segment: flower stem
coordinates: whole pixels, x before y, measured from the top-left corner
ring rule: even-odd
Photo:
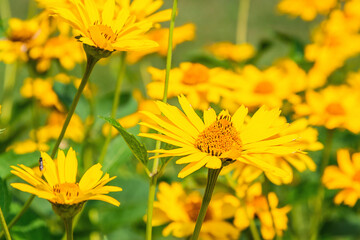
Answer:
[[[237,23],[236,38],[236,42],[237,44],[244,43],[247,41],[247,30],[248,20],[250,5],[250,0],[239,0],[238,19]]]
[[[153,209],[153,205],[155,197],[155,192],[158,178],[159,164],[160,158],[156,157],[153,163],[152,173],[150,175],[150,185],[148,199],[147,212],[146,235],[146,240],[152,240],[152,225]],[[165,104],[167,101],[168,90],[170,73],[172,59],[173,39],[173,32],[175,24],[175,19],[177,10],[177,6],[178,0],[174,0],[173,5],[170,23],[169,32],[168,44],[166,64],[166,69],[163,98],[162,100]],[[155,149],[157,150],[161,148],[161,142],[157,140]]]
[[[63,218],[66,232],[67,238],[67,240],[73,240],[73,219],[72,217],[70,218]]]
[[[119,73],[118,76],[115,89],[115,93],[112,108],[111,114],[111,118],[115,118],[119,102],[121,92],[121,88],[125,73],[126,65],[126,52],[121,52],[120,61]],[[112,126],[110,126],[109,131],[104,144],[102,148],[98,163],[103,164],[105,157],[107,152],[108,146],[111,140],[112,134]]]
[[[248,217],[250,224],[250,231],[252,236],[254,240],[261,240],[258,230],[255,223],[254,219],[250,219],[249,215]]]
[[[222,168],[218,168],[220,169],[208,169],[208,174],[207,183],[200,210],[199,215],[198,215],[194,231],[191,240],[197,240],[199,236],[203,221],[204,221],[208,207],[209,203],[210,203],[213,191],[219,174]]]
[[[8,227],[7,225],[2,211],[0,207],[0,219],[3,229],[3,230],[5,233],[5,237],[7,240],[11,240],[11,238]]]
[[[5,126],[8,122],[9,122],[11,118],[14,100],[14,89],[18,64],[19,63],[15,62],[12,64],[6,64],[5,66],[4,87],[3,92],[3,97],[2,102],[3,100],[2,107],[2,121]]]

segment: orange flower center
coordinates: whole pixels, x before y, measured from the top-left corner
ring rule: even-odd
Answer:
[[[260,81],[256,86],[254,90],[255,93],[260,94],[269,94],[273,92],[274,91],[274,87],[272,83],[268,81],[264,80],[262,81]]]
[[[213,156],[219,156],[223,153],[228,151],[234,148],[241,149],[241,141],[236,130],[231,121],[231,117],[228,115],[220,115],[217,120],[203,131],[199,135],[195,142],[195,147],[202,151],[210,154]]]
[[[359,182],[360,184],[360,170],[358,171],[357,171],[353,177],[353,180]]]
[[[345,113],[345,111],[342,105],[338,103],[331,103],[326,107],[325,111],[331,115],[344,115]]]
[[[53,192],[54,192],[56,196],[61,197],[59,198],[69,200],[71,199],[79,196],[80,192],[80,189],[77,183],[63,183],[59,184],[55,184],[53,187]]]
[[[195,85],[200,83],[204,83],[208,81],[209,77],[209,69],[205,66],[201,64],[197,63],[193,63],[190,68],[186,70],[182,79],[182,83],[184,84],[191,85]]]
[[[94,25],[90,26],[88,30],[89,34],[90,34],[91,38],[98,47],[106,49],[107,48],[108,48],[109,43],[115,43],[118,37],[118,33],[114,32],[111,27],[110,27],[106,25],[102,25],[101,23],[95,22]]]
[[[26,43],[33,39],[35,35],[35,33],[34,32],[26,31],[16,31],[12,32],[11,33],[8,37],[9,40],[13,42],[21,42]]]
[[[198,215],[200,211],[201,205],[201,201],[200,199],[196,200],[195,199],[191,199],[191,200],[185,203],[185,210],[189,217],[193,222],[196,222]],[[210,206],[207,210],[204,221],[206,221],[212,219],[212,214]]]

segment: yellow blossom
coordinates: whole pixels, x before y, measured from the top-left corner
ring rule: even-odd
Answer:
[[[343,203],[351,207],[355,205],[357,201],[360,197],[360,153],[354,153],[351,158],[348,150],[344,149],[340,149],[337,153],[337,158],[338,166],[327,166],[322,177],[322,181],[326,188],[331,189],[341,189],[334,198],[334,202],[337,204]]]
[[[180,183],[173,183],[170,185],[162,181],[159,185],[159,191],[157,194],[157,201],[154,202],[154,215],[152,221],[153,225],[157,226],[169,223],[163,230],[163,235],[165,236],[172,235],[176,237],[188,237],[193,233],[197,217],[200,210],[202,199],[199,192],[192,192],[187,194]],[[239,232],[233,225],[226,221],[226,219],[231,218],[234,214],[239,201],[233,196],[228,194],[216,193],[213,197],[209,205],[200,233],[200,239],[205,240],[225,240],[238,239]]]
[[[238,161],[249,164],[261,169],[266,172],[268,171],[278,175],[285,175],[289,174],[263,160],[260,156],[263,154],[270,154],[281,155],[293,153],[298,150],[294,147],[285,145],[296,139],[297,134],[290,134],[282,136],[276,136],[282,131],[288,127],[287,123],[278,123],[280,111],[278,109],[268,110],[264,107],[261,107],[248,122],[244,122],[249,110],[242,105],[232,116],[224,109],[218,116],[212,108],[204,111],[204,122],[195,112],[186,98],[183,95],[178,97],[181,106],[184,112],[175,107],[158,101],[157,105],[165,117],[158,116],[149,112],[142,112],[158,124],[157,125],[146,122],[140,123],[155,130],[163,134],[142,133],[138,135],[162,141],[177,146],[178,148],[170,150],[163,149],[150,151],[154,153],[162,153],[158,157],[175,156],[181,156],[176,163],[181,164],[187,163],[188,165],[182,169],[178,176],[182,178],[188,175],[204,166],[213,169],[217,169],[221,168],[224,162]]]
[[[17,154],[23,154],[30,153],[38,151],[47,151],[49,150],[49,146],[45,143],[40,143],[35,141],[31,139],[27,139],[27,140],[16,142],[8,147],[6,150],[7,151],[12,150]]]
[[[219,42],[211,45],[207,48],[211,53],[218,57],[222,59],[226,59],[238,62],[243,61],[244,61],[253,57],[255,53],[255,50],[253,46],[247,43],[239,44],[234,44],[230,42]]]
[[[99,200],[107,202],[117,206],[121,203],[106,194],[110,192],[117,192],[123,190],[119,187],[105,185],[116,177],[110,177],[107,173],[103,176],[102,166],[99,163],[94,165],[89,169],[85,173],[78,183],[76,180],[78,167],[78,163],[75,151],[71,147],[65,156],[64,152],[61,150],[58,151],[57,159],[56,163],[46,152],[41,152],[42,162],[42,167],[41,172],[45,179],[38,175],[30,168],[22,164],[15,166],[10,166],[14,169],[10,172],[27,182],[29,184],[21,183],[12,183],[11,186],[22,191],[37,195],[38,197],[46,199],[53,204],[68,205],[79,204],[88,200]]]

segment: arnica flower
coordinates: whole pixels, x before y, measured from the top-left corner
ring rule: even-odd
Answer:
[[[169,223],[163,230],[163,235],[165,236],[172,235],[179,238],[188,237],[193,233],[197,217],[199,213],[202,200],[199,192],[192,192],[187,194],[180,183],[173,183],[170,185],[162,181],[159,185],[159,191],[157,194],[157,201],[154,202],[154,215],[152,220],[153,226],[157,226]],[[200,239],[207,240],[233,240],[238,239],[239,232],[233,225],[226,221],[226,219],[233,217],[239,201],[233,196],[229,194],[216,193],[213,197],[208,208],[200,233]]]
[[[70,24],[74,29],[78,31],[78,40],[85,44],[101,50],[105,50],[110,52],[117,51],[131,51],[144,50],[150,48],[157,47],[157,43],[153,41],[149,40],[144,37],[144,33],[148,31],[152,26],[152,22],[145,21],[135,22],[137,17],[130,15],[129,11],[125,9],[118,11],[115,5],[115,0],[107,0],[100,11],[100,5],[93,0],[88,0],[84,1],[78,0],[74,0],[67,4],[54,2],[47,4],[48,9]]]
[[[247,43],[239,44],[234,44],[230,42],[219,42],[213,44],[206,48],[217,57],[221,59],[231,60],[232,61],[239,62],[247,60],[251,58],[255,55],[255,50],[253,46]]]
[[[306,0],[282,0],[278,5],[278,10],[283,13],[289,14],[292,16],[297,17],[295,16],[300,16],[303,20],[308,21],[314,20],[317,15],[317,14],[321,14],[325,15],[325,14],[329,13],[330,10],[335,7],[338,2],[336,1],[338,0],[310,0],[312,1]]]
[[[175,156],[182,156],[176,163],[178,164],[188,164],[178,175],[181,179],[204,166],[211,169],[218,169],[230,162],[237,161],[256,166],[266,172],[269,171],[279,175],[286,175],[287,173],[280,169],[275,167],[258,157],[261,154],[278,154],[280,155],[293,153],[298,150],[294,147],[284,145],[296,139],[297,134],[291,134],[278,137],[279,133],[288,127],[288,123],[282,124],[273,124],[278,122],[280,112],[278,109],[268,110],[264,107],[260,108],[246,124],[244,121],[249,110],[242,105],[232,116],[225,109],[217,116],[213,108],[204,111],[204,123],[195,112],[186,98],[182,94],[178,99],[184,113],[176,107],[157,101],[157,105],[164,117],[148,112],[142,113],[157,123],[157,125],[146,122],[139,123],[155,130],[163,134],[143,133],[138,134],[141,136],[156,139],[178,147],[177,149],[167,150],[162,149],[150,151],[154,153],[162,153],[158,157]]]
[[[341,189],[334,198],[334,202],[337,204],[343,203],[351,207],[355,205],[357,201],[360,197],[360,153],[354,153],[350,159],[350,155],[349,150],[343,149],[337,150],[337,158],[338,166],[327,166],[325,170],[322,178],[322,182],[326,188],[331,189]]]
[[[355,90],[346,85],[342,85],[338,86],[330,86],[318,92],[312,91],[308,91],[306,94],[305,103],[294,106],[297,116],[309,116],[309,123],[313,125],[324,126],[329,129],[340,128],[344,128],[354,133],[360,132],[360,123],[358,120],[360,116],[360,112],[355,110],[358,109],[359,97],[359,93]]]
[[[126,59],[128,63],[135,63],[145,56],[149,54],[156,53],[162,56],[166,56],[168,48],[168,44],[169,28],[162,28],[158,29],[154,29],[149,31],[146,35],[149,39],[155,41],[160,45],[158,47],[142,51],[133,52],[129,52]],[[192,41],[195,37],[195,24],[189,23],[184,25],[174,28],[173,35],[173,50],[177,45],[187,41]]]
[[[210,103],[219,103],[222,97],[231,94],[231,90],[238,77],[236,73],[220,68],[213,68],[211,69],[199,63],[184,62],[180,64],[179,68],[173,68],[170,72],[168,95],[169,98],[177,96],[181,94],[185,95],[194,108],[202,110],[208,108]],[[165,79],[165,70],[158,69],[153,67],[149,67],[148,71],[152,76],[153,81],[147,85],[147,92],[150,97],[154,99],[162,99]]]
[[[75,151],[70,147],[65,157],[64,151],[60,150],[58,152],[57,161],[54,161],[46,152],[41,152],[42,161],[40,169],[45,179],[40,176],[30,168],[21,164],[17,166],[10,166],[14,169],[10,172],[27,182],[29,184],[21,183],[12,183],[11,186],[22,191],[37,195],[38,197],[46,199],[54,205],[68,205],[81,204],[88,200],[99,200],[107,202],[116,206],[119,206],[119,202],[106,194],[112,192],[117,192],[123,190],[119,187],[105,185],[116,177],[110,177],[107,173],[103,176],[102,166],[98,163],[87,170],[78,183],[76,180],[78,164]]]

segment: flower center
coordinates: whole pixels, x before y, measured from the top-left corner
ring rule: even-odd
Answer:
[[[210,154],[213,156],[219,156],[224,153],[229,151],[235,147],[236,149],[240,149],[242,144],[237,132],[231,121],[231,117],[228,115],[219,115],[217,120],[203,131],[199,135],[195,142],[195,147],[202,151]]]
[[[89,30],[91,36],[93,36],[95,34],[99,33],[107,40],[111,42],[115,42],[117,40],[118,34],[114,33],[110,26],[95,23],[94,25],[90,26],[88,30]]]
[[[338,103],[331,103],[326,107],[326,111],[331,115],[344,115],[345,113],[345,111],[342,105]]]
[[[256,86],[254,90],[255,93],[262,94],[269,94],[273,92],[274,91],[274,87],[272,83],[268,81],[264,80],[262,81],[260,81]]]
[[[359,182],[360,184],[360,170],[356,172],[353,178],[353,180]]]
[[[196,200],[195,199],[191,199],[191,200],[186,202],[185,205],[185,210],[189,217],[193,222],[196,222],[198,216],[200,211],[201,205],[201,201],[200,199]],[[206,221],[212,219],[212,214],[210,206],[207,210],[204,221]]]
[[[53,191],[55,194],[56,195],[62,199],[70,200],[71,199],[78,197],[80,193],[80,191],[79,187],[77,183],[63,183],[59,184],[55,184],[53,187]]]
[[[197,63],[193,63],[190,68],[186,70],[182,79],[182,83],[184,84],[191,85],[195,85],[200,83],[204,83],[208,81],[209,77],[209,69],[205,66],[201,64]]]

